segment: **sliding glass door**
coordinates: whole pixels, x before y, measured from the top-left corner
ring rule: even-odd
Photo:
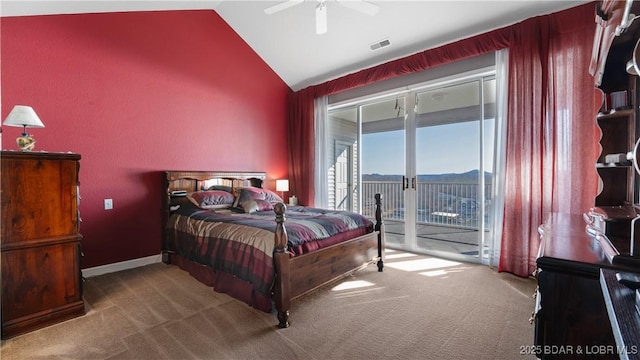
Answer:
[[[339,209],[347,198],[366,215],[371,216],[374,193],[383,195],[383,216],[386,227],[386,240],[388,247],[431,254],[468,261],[485,262],[485,236],[489,231],[492,200],[492,171],[494,160],[495,96],[496,90],[494,73],[486,72],[463,78],[451,79],[405,90],[396,94],[361,100],[342,108],[338,107],[329,110],[329,118],[345,120],[344,114],[349,113],[357,133],[355,137],[360,149],[341,152],[347,157],[336,161],[336,167],[353,170],[354,174],[345,177],[359,179],[360,186],[350,188],[354,196],[346,196],[338,176],[334,177],[334,193],[339,197],[334,202]]]
[[[448,253],[482,262],[484,236],[490,223],[487,209],[492,203],[491,183],[493,158],[493,125],[495,110],[495,77],[480,77],[448,85],[438,86],[416,93],[415,159],[416,169],[415,179],[416,187],[416,249],[439,254]]]

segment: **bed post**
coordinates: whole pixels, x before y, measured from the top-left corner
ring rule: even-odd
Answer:
[[[274,287],[274,300],[279,322],[278,326],[281,328],[287,328],[289,325],[288,321],[291,298],[290,287],[290,257],[287,248],[288,239],[286,229],[284,226],[286,205],[282,203],[277,203],[274,207],[274,211],[276,215],[275,245],[273,255],[276,277]]]
[[[375,229],[378,233],[378,260],[377,265],[379,273],[383,271],[383,249],[385,245],[384,236],[384,226],[382,218],[382,209],[381,194],[377,193],[379,194],[375,194],[375,218],[376,220]]]

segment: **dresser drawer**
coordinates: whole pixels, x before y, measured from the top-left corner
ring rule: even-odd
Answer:
[[[2,284],[2,317],[4,322],[26,316],[39,311],[56,308],[81,299],[80,286],[80,270],[78,265],[79,251],[78,240],[60,244],[6,251],[1,252]]]

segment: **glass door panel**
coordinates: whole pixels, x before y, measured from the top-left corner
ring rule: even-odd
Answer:
[[[416,245],[418,249],[434,253],[448,253],[463,257],[478,257],[480,240],[479,233],[480,210],[483,205],[481,198],[481,183],[480,160],[482,155],[481,142],[481,81],[477,80],[417,93],[416,134]]]
[[[388,245],[402,247],[405,243],[405,210],[404,187],[406,183],[405,179],[405,106],[404,95],[362,105],[360,109],[362,149],[361,160],[363,213],[368,216],[373,217],[374,213],[373,203],[375,194],[380,193],[383,198],[383,216],[386,228],[386,235],[385,240]]]

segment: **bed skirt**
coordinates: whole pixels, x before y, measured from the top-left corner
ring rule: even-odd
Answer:
[[[273,306],[272,299],[254,290],[252,284],[224,272],[216,271],[211,268],[191,261],[173,252],[168,252],[170,264],[176,265],[187,272],[198,281],[208,286],[212,287],[214,291],[226,294],[247,304],[252,307],[269,313],[273,311]]]

